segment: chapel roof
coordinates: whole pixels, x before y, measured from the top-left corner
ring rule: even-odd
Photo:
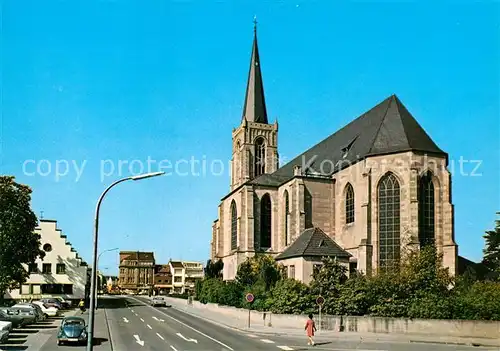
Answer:
[[[297,257],[331,257],[348,258],[352,256],[352,255],[343,249],[321,229],[317,227],[305,229],[300,235],[291,245],[275,258],[277,261]]]

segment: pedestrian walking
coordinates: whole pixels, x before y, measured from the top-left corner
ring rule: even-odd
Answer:
[[[82,315],[85,311],[85,304],[83,299],[81,299],[78,306],[79,306],[81,313]]]
[[[314,339],[314,334],[316,330],[315,323],[313,319],[313,315],[311,314],[309,314],[309,318],[306,323],[305,328],[307,334],[308,340],[308,345],[310,345],[315,346]]]

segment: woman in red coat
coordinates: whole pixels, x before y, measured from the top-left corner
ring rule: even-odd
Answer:
[[[305,328],[307,334],[308,340],[308,345],[315,345],[313,338],[314,337],[314,333],[316,330],[315,323],[313,320],[313,315],[311,314],[309,314],[309,318],[306,323]]]

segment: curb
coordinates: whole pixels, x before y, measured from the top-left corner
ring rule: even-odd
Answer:
[[[110,328],[107,313],[107,309],[105,308],[103,308],[105,321],[106,321],[106,325],[108,333],[109,338],[109,342],[110,348],[112,351],[114,350],[113,345],[113,343]]]

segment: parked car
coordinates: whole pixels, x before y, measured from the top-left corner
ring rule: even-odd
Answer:
[[[16,315],[22,317],[24,320],[24,325],[32,324],[36,322],[36,318],[34,314],[25,313],[21,313],[21,311],[16,308],[10,307],[1,307],[0,310],[1,311],[8,315]]]
[[[16,307],[12,306],[14,307],[10,307],[11,310],[18,314],[23,316],[30,317],[34,320],[30,322],[30,324],[39,322],[41,319],[36,310],[33,308],[29,306],[24,306]]]
[[[57,344],[61,345],[65,343],[69,343],[86,344],[88,339],[87,330],[86,324],[84,319],[80,317],[76,316],[70,316],[64,318],[61,323],[58,333],[57,338]]]
[[[62,305],[60,301],[58,299],[52,298],[43,298],[39,300],[45,304],[50,307],[54,307],[58,309],[62,309]]]
[[[160,296],[156,296],[152,298],[150,302],[151,306],[155,307],[156,306],[160,306],[167,307],[167,304],[164,298]]]
[[[26,320],[22,316],[11,314],[6,313],[1,310],[0,311],[0,320],[3,321],[11,322],[13,328],[24,327],[22,326],[26,325]]]
[[[54,298],[57,299],[61,304],[62,308],[67,309],[71,307],[72,303],[70,300],[65,300],[63,297],[59,296],[58,296]]]
[[[40,301],[34,301],[31,303],[38,305],[41,309],[44,314],[49,317],[53,317],[58,316],[58,309],[54,307],[50,307],[44,303]]]
[[[47,317],[43,312],[41,308],[41,307],[36,304],[30,303],[19,303],[11,307],[16,308],[21,308],[30,309],[34,311],[37,317],[37,322],[42,321],[44,321]]]
[[[4,321],[0,321],[0,331],[5,331],[9,332],[11,331],[13,327],[12,326],[12,322]]]
[[[9,335],[9,331],[0,330],[0,344],[7,343],[7,342]]]

